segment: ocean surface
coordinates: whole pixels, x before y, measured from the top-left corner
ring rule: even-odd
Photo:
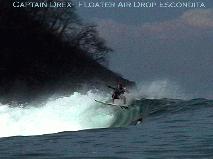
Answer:
[[[105,106],[97,103],[92,99],[94,98],[103,100],[102,95],[90,93],[85,95],[75,93],[69,97],[60,98],[56,100],[52,100],[41,106],[20,106],[0,105],[0,159],[8,159],[35,159],[61,158],[86,159],[94,158],[101,159],[209,159],[213,158],[213,101],[205,99],[180,100],[164,98],[160,99],[144,99],[132,100],[128,110],[115,107]],[[141,117],[144,118],[142,122],[138,121]]]

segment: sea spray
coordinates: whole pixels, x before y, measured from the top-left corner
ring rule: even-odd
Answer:
[[[150,82],[145,81],[138,84],[138,90],[136,93],[139,97],[137,98],[143,97],[151,99],[171,98],[176,99],[187,99],[191,97],[190,95],[186,95],[180,85],[179,85],[175,82],[170,81],[166,79],[162,80],[148,81]]]

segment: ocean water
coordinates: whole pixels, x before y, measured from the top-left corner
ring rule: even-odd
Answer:
[[[0,158],[17,159],[30,158],[46,158],[77,158],[124,159],[178,159],[182,158],[191,159],[209,159],[213,158],[213,101],[205,99],[180,100],[164,98],[158,99],[140,99],[136,100],[133,96],[129,110],[125,110],[118,107],[114,107],[106,106],[96,103],[93,98],[104,100],[103,95],[99,93],[95,93],[90,93],[83,95],[76,93],[70,96],[48,101],[46,104],[38,106],[18,106],[0,105]],[[143,116],[143,122],[141,123],[136,121]]]

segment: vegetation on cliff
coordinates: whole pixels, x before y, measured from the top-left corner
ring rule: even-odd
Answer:
[[[48,97],[53,94],[66,94],[75,91],[79,91],[83,86],[86,90],[108,84],[114,84],[118,81],[121,81],[127,84],[133,84],[114,73],[106,68],[108,54],[113,50],[106,46],[105,41],[99,36],[95,25],[84,24],[78,16],[75,8],[54,9],[52,8],[13,8],[10,1],[0,0],[0,36],[0,100],[5,102],[14,101],[28,101],[40,98],[46,98],[45,93]]]

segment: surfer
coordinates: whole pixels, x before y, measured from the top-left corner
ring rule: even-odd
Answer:
[[[114,90],[112,95],[112,99],[113,101],[112,102],[114,103],[114,100],[117,99],[123,99],[123,103],[126,104],[126,97],[124,95],[125,92],[128,92],[126,88],[124,87],[122,87],[124,86],[120,83],[119,82],[116,88],[109,86],[108,87]]]

